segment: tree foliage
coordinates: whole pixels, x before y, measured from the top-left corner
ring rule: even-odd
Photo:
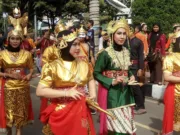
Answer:
[[[156,22],[159,22],[161,25],[164,33],[168,34],[166,33],[172,32],[172,25],[175,23],[179,23],[180,21],[180,15],[179,17],[180,9],[180,0],[135,0],[132,5],[132,14],[133,12],[132,18],[134,23],[138,23],[145,22],[148,24],[150,30],[152,28],[152,24]]]
[[[117,9],[113,7],[109,4],[106,2],[104,1],[106,0],[100,0],[100,22],[101,24],[106,23],[107,23],[111,20],[112,20],[114,16],[115,18],[115,16],[118,12],[118,10]]]

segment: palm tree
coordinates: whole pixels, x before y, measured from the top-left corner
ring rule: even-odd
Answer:
[[[94,22],[94,26],[97,28],[99,28],[99,0],[89,0],[89,12],[90,16],[89,16],[91,20],[95,21]],[[99,37],[98,30],[100,29],[95,29],[95,37],[94,35],[95,43],[95,51],[97,54],[98,50],[99,41]]]

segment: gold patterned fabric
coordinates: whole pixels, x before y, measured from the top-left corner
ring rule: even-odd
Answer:
[[[5,89],[5,103],[6,119],[7,125],[8,127],[12,127],[13,125],[18,128],[19,128],[27,124],[28,124],[29,120],[28,122],[29,105],[31,100],[30,101],[30,96],[29,87],[26,88],[13,90]]]
[[[166,57],[164,60],[163,64],[163,68],[164,72],[168,72],[174,74],[178,72],[179,74],[180,72],[180,53],[172,53],[167,56]],[[175,84],[175,105],[174,109],[175,107],[174,120],[174,130],[179,131],[180,131],[180,84]]]
[[[4,91],[5,89],[5,104],[6,118],[7,126],[11,127],[14,125],[18,128],[19,128],[25,125],[29,122],[28,119],[28,115],[30,111],[29,107],[30,107],[31,100],[30,99],[30,94],[29,89],[30,91],[29,81],[12,79],[11,78],[7,78],[5,84]],[[6,50],[0,52],[0,68],[4,70],[5,71],[11,71],[13,68],[13,73],[15,69],[16,71],[17,69],[17,73],[19,73],[18,71],[22,71],[19,69],[33,69],[33,65],[32,54],[27,51],[23,50],[20,50],[20,52],[13,53],[9,52]]]
[[[43,66],[42,73],[40,81],[41,84],[46,86],[55,88],[68,87],[72,87],[76,85],[78,81],[78,84],[80,86],[84,86],[89,80],[93,79],[93,76],[91,72],[90,71],[89,66],[85,61],[79,60],[75,60],[71,62],[64,61],[60,58],[61,59],[56,60],[51,63],[47,63]]]

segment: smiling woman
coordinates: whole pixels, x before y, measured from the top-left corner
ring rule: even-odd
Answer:
[[[33,62],[31,53],[28,52],[24,50],[21,50],[20,47],[23,37],[21,33],[20,32],[16,30],[12,30],[12,31],[8,33],[8,45],[7,50],[1,51],[0,54],[0,67],[2,72],[0,72],[0,76],[2,77],[4,84],[4,86],[1,85],[0,104],[0,131],[4,131],[8,130],[8,135],[12,134],[11,128],[14,126],[18,129],[16,135],[21,135],[21,133],[22,127],[26,125],[33,120],[32,106],[31,104],[29,80],[30,80],[33,72]],[[30,72],[31,73],[27,74],[25,73],[25,69],[29,68]],[[4,114],[3,116],[1,115]]]
[[[48,63],[43,66],[41,78],[36,91],[37,96],[40,96],[48,98],[50,103],[44,110],[41,114],[40,119],[45,125],[42,132],[46,135],[52,135],[50,134],[59,135],[95,135],[95,132],[93,124],[91,115],[88,107],[86,104],[85,85],[88,84],[89,86],[89,97],[87,98],[94,99],[96,96],[95,88],[96,90],[94,79],[88,63],[82,60],[77,59],[79,55],[80,49],[80,42],[75,32],[74,33],[67,30],[64,30],[62,38],[59,44],[60,50],[60,58],[50,63]]]
[[[133,119],[133,111],[134,101],[133,94],[129,86],[128,87],[128,82],[133,82],[135,79],[131,73],[129,67],[131,65],[130,58],[130,54],[129,50],[125,47],[127,38],[129,34],[129,27],[126,20],[124,18],[120,20],[113,21],[108,24],[108,33],[112,35],[112,44],[100,53],[97,59],[94,70],[94,77],[99,83],[98,98],[98,102],[101,107],[116,116],[116,120],[114,120],[110,117],[100,112],[100,135],[127,135],[134,134],[136,130],[135,125]]]

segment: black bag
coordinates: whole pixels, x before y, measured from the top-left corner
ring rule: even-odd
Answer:
[[[158,59],[162,59],[160,58],[162,57],[160,52],[159,51],[155,52],[151,52],[153,51],[149,52],[149,53],[146,58],[147,61],[150,62],[154,62],[158,60]]]

